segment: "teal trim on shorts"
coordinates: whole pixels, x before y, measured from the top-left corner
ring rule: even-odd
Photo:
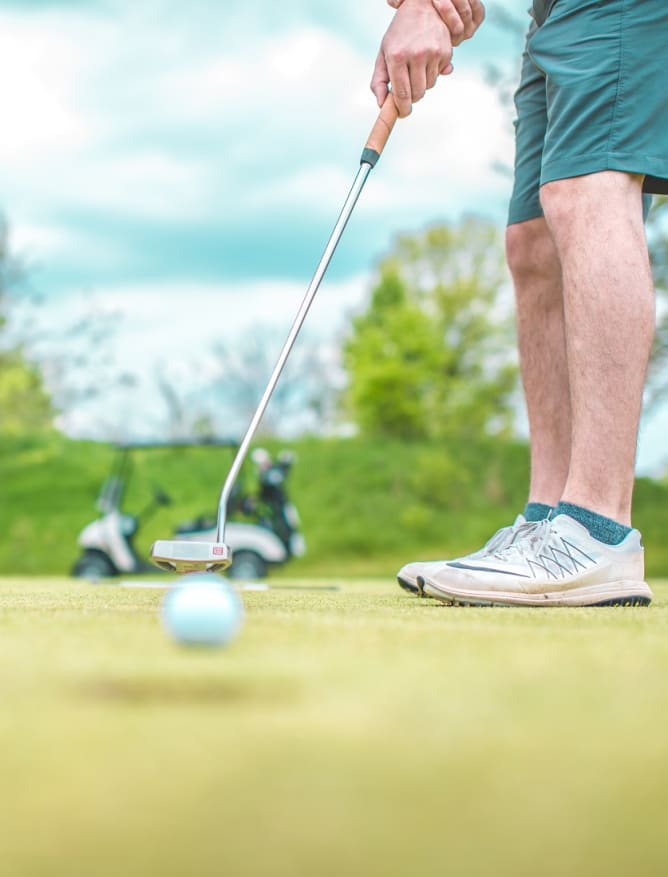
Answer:
[[[644,192],[668,193],[668,67],[665,47],[668,43],[668,2],[661,0],[534,0],[533,15],[524,52],[520,85],[515,96],[517,114],[515,180],[509,211],[509,225],[541,216],[540,187],[543,183],[611,170],[645,176]],[[644,200],[645,213],[649,207],[649,199]]]

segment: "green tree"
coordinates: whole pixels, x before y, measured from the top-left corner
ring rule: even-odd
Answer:
[[[3,329],[6,325],[5,310],[7,306],[7,292],[22,281],[23,273],[20,263],[9,250],[7,224],[0,217],[0,433],[7,434],[42,431],[52,426],[54,411],[39,370],[25,356],[20,347],[2,345]]]
[[[24,359],[19,348],[0,354],[0,431],[4,434],[16,434],[42,431],[51,427],[53,418],[53,411],[49,397],[44,388],[41,376],[38,370]]]
[[[507,287],[498,230],[489,222],[468,216],[457,226],[439,225],[417,235],[399,238],[392,253],[379,265],[379,280],[373,291],[368,311],[355,319],[344,349],[344,363],[349,379],[345,400],[347,409],[363,433],[408,438],[478,435],[482,432],[510,433],[514,417],[513,397],[518,385],[510,308],[504,306],[502,292]]]

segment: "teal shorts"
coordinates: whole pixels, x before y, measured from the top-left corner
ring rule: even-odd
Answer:
[[[610,170],[644,175],[644,192],[668,194],[668,0],[533,0],[532,18],[523,59],[520,85],[514,97],[517,115],[515,124],[516,142],[515,177],[509,212],[509,225],[542,216],[539,193],[543,183]]]

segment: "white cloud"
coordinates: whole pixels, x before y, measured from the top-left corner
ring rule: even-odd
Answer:
[[[151,369],[162,360],[189,362],[219,340],[233,346],[235,338],[254,325],[263,324],[286,336],[306,292],[305,284],[283,281],[265,281],[233,284],[131,284],[98,288],[92,293],[78,293],[47,301],[33,314],[37,327],[49,328],[56,333],[95,314],[113,314],[117,329],[110,338],[115,358],[120,362],[131,361],[138,372]],[[362,275],[343,282],[324,281],[305,323],[304,331],[311,336],[332,339],[344,328],[351,312],[362,306],[370,286],[370,276]]]
[[[148,34],[145,28],[155,22],[155,3],[142,15],[135,10],[116,20],[94,10],[66,14],[50,12],[27,18],[16,12],[0,15],[0,76],[14,85],[2,93],[0,109],[8,136],[0,140],[0,159],[9,172],[5,191],[10,215],[27,225],[72,208],[144,219],[215,220],[224,202],[246,214],[260,206],[289,211],[295,203],[331,213],[331,203],[341,198],[376,111],[368,87],[372,59],[343,38],[311,22],[282,33],[223,30],[219,43],[200,44],[201,32],[166,25]],[[410,120],[401,122],[386,161],[386,172],[367,202],[367,207],[435,206],[439,189],[476,192],[490,182],[489,163],[509,151],[501,114],[490,91],[477,77],[462,75],[421,107]]]
[[[68,34],[65,21],[56,29],[35,27],[31,20],[14,13],[2,13],[0,17],[0,81],[4,82],[0,95],[0,116],[3,120],[3,135],[0,139],[0,161],[5,168],[28,169],[43,163],[49,163],[55,155],[84,147],[90,142],[90,126],[76,102],[77,84],[84,76],[85,64],[82,51],[74,44],[75,34]]]
[[[29,260],[34,256],[41,259],[48,259],[61,254],[65,251],[73,251],[79,242],[79,238],[71,232],[54,224],[41,222],[36,219],[20,224],[13,224],[11,230],[11,245],[13,250]]]
[[[36,215],[27,221],[20,217],[18,221],[11,220],[11,248],[28,267],[29,279],[44,293],[49,293],[48,270],[55,263],[76,265],[79,270],[88,268],[97,274],[113,269],[126,258],[121,241],[101,234],[94,228],[72,228],[64,223],[58,223]]]

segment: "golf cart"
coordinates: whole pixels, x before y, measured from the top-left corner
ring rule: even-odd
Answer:
[[[297,510],[287,497],[286,480],[295,459],[290,452],[282,451],[274,461],[265,449],[258,448],[251,455],[258,487],[246,493],[238,485],[233,492],[228,506],[229,522],[226,528],[226,539],[233,553],[233,562],[226,574],[235,578],[252,579],[264,577],[271,566],[283,564],[293,557],[304,555],[305,546]],[[122,502],[132,471],[132,455],[134,451],[161,448],[185,448],[198,446],[235,448],[236,444],[228,440],[164,443],[138,443],[119,445],[111,473],[104,483],[96,506],[101,515],[81,531],[77,541],[83,551],[71,571],[74,576],[95,579],[157,571],[155,567],[140,557],[134,545],[134,540],[139,529],[158,508],[172,504],[172,499],[160,488],[155,486],[152,498],[142,511],[133,514],[123,511]],[[213,542],[216,537],[216,515],[210,515],[182,523],[175,528],[174,537],[182,541]]]

